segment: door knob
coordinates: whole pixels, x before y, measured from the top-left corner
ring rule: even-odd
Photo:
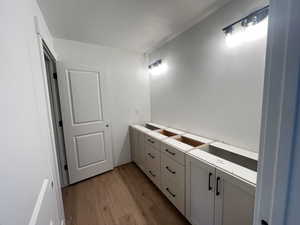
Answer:
[[[109,127],[109,124],[104,125],[107,127]]]

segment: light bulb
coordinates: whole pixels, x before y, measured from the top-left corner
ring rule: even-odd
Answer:
[[[163,62],[163,63],[160,64],[156,66],[153,66],[150,71],[151,75],[155,76],[165,73],[168,69],[168,68],[167,64]]]
[[[249,24],[247,27],[239,27],[238,29],[234,29],[233,32],[227,34],[226,37],[226,42],[227,46],[231,48],[234,47],[238,46],[244,43],[253,41],[258,40],[266,36],[267,35],[268,25],[268,18],[265,19],[258,23]]]
[[[249,42],[253,41],[258,40],[266,36],[267,36],[268,24],[268,18],[267,18],[256,24],[248,26],[246,29],[245,34],[245,42]]]
[[[226,42],[228,47],[235,47],[243,43],[244,41],[245,30],[244,27],[240,27],[239,29],[236,29],[232,32],[227,34],[226,37]]]

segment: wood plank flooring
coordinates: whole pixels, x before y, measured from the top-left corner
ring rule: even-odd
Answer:
[[[63,197],[65,209],[66,225],[189,225],[186,219],[176,209],[138,168],[135,164],[130,163],[114,169],[114,170],[63,189]]]

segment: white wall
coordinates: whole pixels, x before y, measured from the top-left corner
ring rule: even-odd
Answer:
[[[150,120],[149,77],[147,73],[145,59],[143,54],[107,47],[60,39],[55,39],[54,43],[56,51],[60,60],[64,63],[72,63],[79,66],[81,65],[99,68],[103,68],[102,73],[104,74],[106,82],[106,89],[110,92],[108,93],[109,99],[111,116],[113,152],[114,162],[115,166],[123,164],[131,161],[128,129],[128,125],[144,121]]]
[[[235,0],[223,7],[189,30],[150,54],[150,62],[162,58],[169,66],[168,72],[157,77],[152,76],[151,83],[151,121],[180,128],[205,136],[219,140],[257,152],[258,151],[264,71],[266,44],[266,38],[232,48],[228,48],[222,28],[243,17],[266,4],[266,0]]]
[[[49,46],[53,46],[52,39],[38,6],[34,0],[2,0],[0,3],[0,25],[1,29],[0,42],[0,121],[1,125],[0,134],[1,151],[0,164],[0,176],[1,180],[0,191],[0,224],[5,225],[24,225],[29,223],[30,218],[44,179],[51,179],[52,175],[55,177],[52,170],[56,166],[49,160],[53,149],[52,149],[46,100],[38,41],[35,29],[34,16],[38,17],[42,35],[46,40]],[[53,213],[54,224],[58,225],[63,216],[63,211],[57,212],[58,205],[49,208],[49,213]]]

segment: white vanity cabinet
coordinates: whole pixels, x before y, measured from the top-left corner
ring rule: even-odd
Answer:
[[[216,171],[215,167],[201,161],[192,157],[187,155],[186,162],[186,217],[192,225],[214,225],[214,212],[215,190],[215,179]]]
[[[239,224],[248,225],[253,225],[253,218],[255,195],[255,187],[253,184],[249,183],[227,173],[217,169],[216,172],[216,180],[218,187],[216,187],[215,204],[215,225],[241,225]]]
[[[186,218],[194,225],[252,225],[253,221],[253,217],[255,194],[255,171],[248,169],[255,167],[253,160],[241,156],[231,155],[233,153],[223,152],[224,150],[217,148],[211,145],[200,149],[190,151],[186,157]],[[233,159],[236,162],[241,162],[244,166],[232,163]],[[227,158],[226,160],[215,155],[221,155]]]
[[[252,225],[253,217],[256,184],[257,154],[219,142],[214,142],[208,139],[190,134],[186,134],[181,131],[162,127],[155,124],[146,123],[145,125],[137,125],[131,126],[130,132],[130,136],[132,152],[132,159],[180,212],[187,218],[192,225]]]

